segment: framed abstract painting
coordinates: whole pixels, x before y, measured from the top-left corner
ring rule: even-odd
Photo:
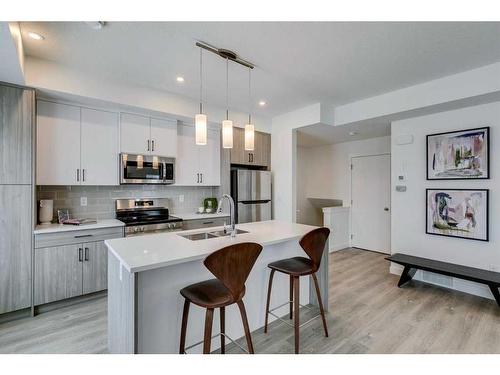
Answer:
[[[489,193],[489,189],[426,189],[427,212],[426,215],[426,233],[436,235],[455,237],[474,240],[485,241],[489,241],[488,203]]]
[[[427,180],[485,179],[490,179],[489,150],[489,138],[490,128],[486,127],[427,135]]]

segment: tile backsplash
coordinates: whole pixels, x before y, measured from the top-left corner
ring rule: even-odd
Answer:
[[[54,200],[54,221],[56,218],[57,209],[69,209],[72,217],[99,219],[107,219],[115,217],[115,200],[126,198],[169,198],[169,208],[172,213],[179,212],[194,212],[203,203],[203,199],[209,197],[219,197],[219,187],[198,187],[142,185],[122,185],[118,186],[37,186],[37,200],[44,199],[50,199]],[[80,197],[87,197],[87,206],[81,206]],[[184,195],[184,201],[180,202],[180,195]]]

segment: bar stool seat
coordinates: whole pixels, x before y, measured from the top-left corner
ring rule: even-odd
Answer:
[[[190,285],[182,289],[180,293],[184,298],[201,307],[208,308],[217,308],[229,305],[235,303],[244,296],[245,290],[244,290],[236,301],[230,292],[219,279],[212,279]]]
[[[303,257],[294,257],[292,258],[284,259],[270,263],[268,267],[277,271],[293,276],[303,276],[311,274],[315,272],[313,264],[311,260],[307,258]]]

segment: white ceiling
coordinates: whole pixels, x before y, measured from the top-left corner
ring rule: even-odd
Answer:
[[[199,50],[194,46],[195,40],[202,40],[218,47],[231,49],[258,66],[252,73],[253,96],[252,103],[255,112],[263,116],[271,116],[317,102],[338,105],[500,61],[500,23],[426,22],[393,23],[319,22],[252,22],[110,22],[101,30],[94,30],[82,22],[22,22],[21,26],[26,54],[53,61],[85,71],[103,79],[117,80],[168,91],[198,99],[199,81]],[[205,53],[206,100],[215,105],[225,105],[225,62],[217,56]],[[230,74],[230,107],[248,110],[247,87],[248,74],[245,68],[231,63]],[[26,36],[27,31],[37,31],[46,37],[44,41],[35,41]],[[181,74],[186,80],[184,84],[178,84],[174,78]],[[259,108],[257,103],[262,98],[269,103],[265,108]]]
[[[326,145],[359,140],[387,136],[391,134],[390,122],[386,121],[374,122],[376,121],[369,121],[355,124],[339,126],[334,126],[323,124],[317,124],[299,128],[297,132],[297,146],[309,147]],[[348,134],[351,132],[357,133],[353,135]]]

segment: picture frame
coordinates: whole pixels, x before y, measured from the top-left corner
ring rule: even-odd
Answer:
[[[489,189],[448,189],[426,188],[426,234],[435,235],[481,241],[485,242],[489,241]]]
[[[431,134],[426,136],[426,176],[427,180],[457,180],[490,179],[490,126],[467,129]]]

